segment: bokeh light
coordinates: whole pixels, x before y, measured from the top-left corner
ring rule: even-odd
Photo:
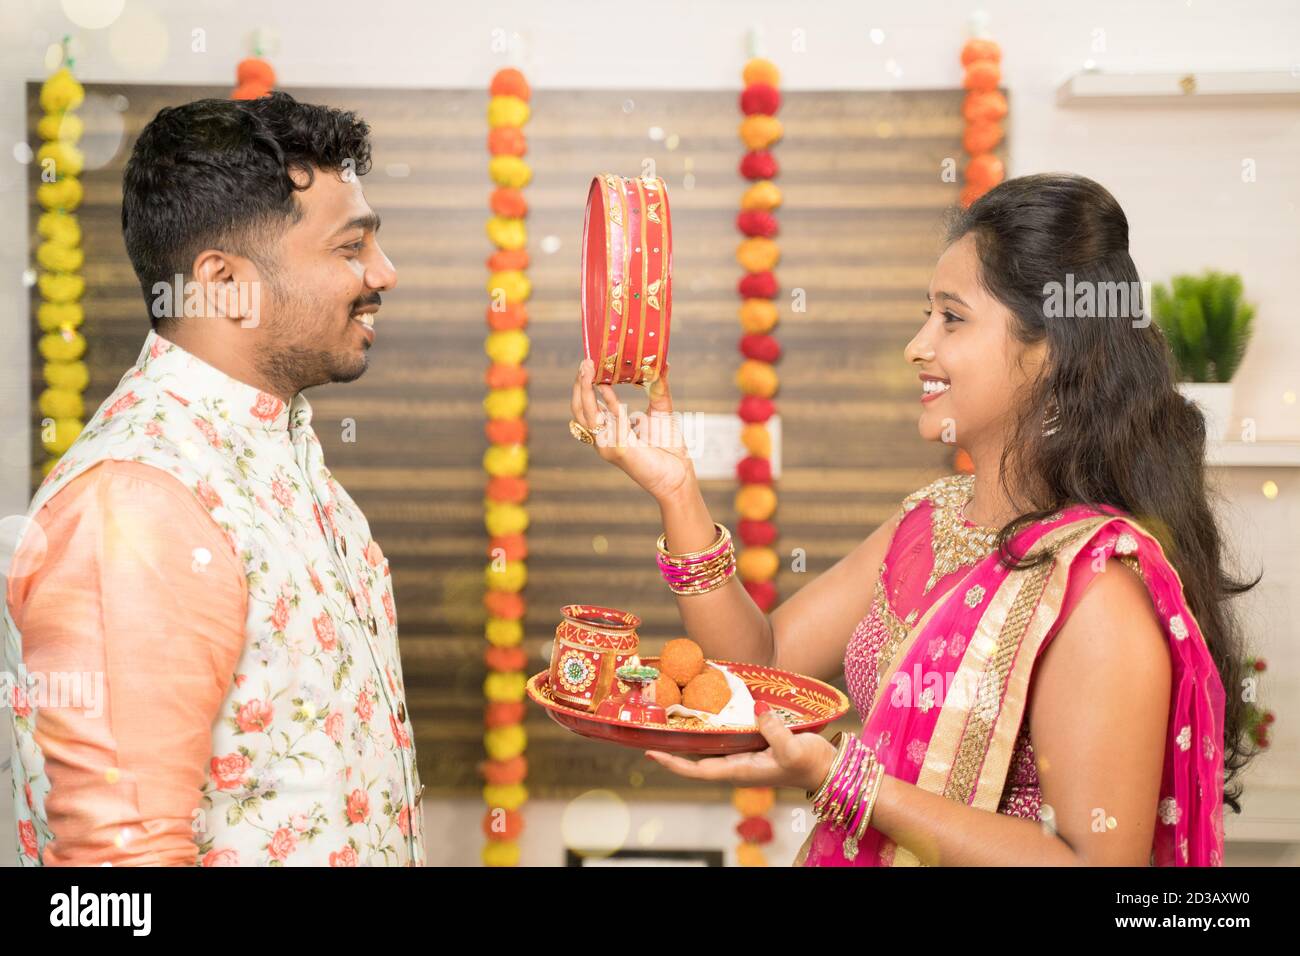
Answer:
[[[637,838],[640,846],[645,847],[653,846],[664,830],[664,821],[657,817],[646,821],[638,828]]]
[[[114,62],[129,75],[146,76],[157,73],[166,64],[170,43],[166,26],[160,17],[149,11],[133,7],[113,25],[109,32],[109,53]]]
[[[568,803],[562,814],[561,829],[564,845],[579,855],[593,857],[608,856],[622,848],[627,841],[630,829],[630,813],[626,803],[612,790],[599,789],[586,792]]]
[[[93,30],[102,29],[109,26],[119,19],[125,6],[125,0],[61,0],[61,6],[64,13],[74,24],[85,29]]]
[[[78,108],[77,115],[85,124],[85,134],[79,144],[83,154],[85,170],[93,170],[103,168],[111,163],[121,150],[125,133],[123,110],[113,101],[118,98],[94,92],[88,92],[82,106]]]

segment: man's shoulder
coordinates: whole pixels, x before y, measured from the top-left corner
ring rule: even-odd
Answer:
[[[146,498],[153,504],[161,520],[171,520],[177,507],[204,515],[195,493],[178,476],[163,464],[131,459],[104,458],[92,462],[47,495],[31,516],[44,522],[72,508],[111,506],[125,497]]]

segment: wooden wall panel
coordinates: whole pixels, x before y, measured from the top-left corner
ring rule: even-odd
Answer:
[[[290,90],[301,99],[358,110],[372,125],[375,168],[363,182],[369,202],[383,215],[382,243],[398,269],[399,287],[385,297],[369,372],[358,381],[310,391],[316,426],[333,472],[364,509],[393,566],[404,665],[423,775],[432,795],[475,792],[482,749],[482,591],[487,539],[482,523],[485,270],[488,193],[484,90]],[[783,570],[776,583],[785,597],[840,558],[892,511],[904,495],[947,469],[948,454],[916,437],[918,389],[901,351],[921,321],[925,289],[940,246],[941,214],[957,200],[958,184],[941,182],[941,162],[961,158],[961,91],[786,93],[781,115],[787,137],[775,150],[781,166],[781,376],[784,447],[778,523],[782,550],[805,549],[807,572]],[[732,376],[739,363],[734,220],[745,183],[738,174],[737,97],[732,91],[537,91],[527,132],[534,178],[528,189],[531,275],[530,546],[526,640],[532,670],[540,669],[563,603],[603,603],[639,613],[648,650],[679,634],[680,620],[652,560],[659,513],[651,500],[567,433],[569,393],[579,360],[578,267],[583,206],[590,177],[597,172],[638,173],[649,158],[669,184],[675,228],[673,375],[680,410],[732,413],[739,398]],[[149,322],[120,235],[121,170],[138,130],[163,106],[229,91],[218,88],[90,85],[87,93],[114,107],[93,111],[86,145],[112,143],[117,109],[123,141],[111,161],[84,174],[89,408],[98,406],[137,354]],[[681,782],[632,751],[573,738],[533,709],[528,718],[531,793],[569,797],[592,787],[613,786],[655,797],[721,798],[727,791]],[[734,527],[733,482],[707,482],[706,495],[716,518]],[[36,142],[37,85],[27,90],[31,142]],[[792,313],[789,295],[805,289],[808,311]],[[343,419],[356,421],[356,442],[343,442]],[[33,443],[33,483],[43,452]],[[33,371],[33,397],[41,390],[38,360]],[[641,405],[642,392],[626,388],[624,397]],[[559,246],[544,253],[544,236]]]

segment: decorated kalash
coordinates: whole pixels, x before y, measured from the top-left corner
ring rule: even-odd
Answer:
[[[763,701],[794,732],[817,732],[847,712],[848,698],[827,683],[767,666],[707,660],[699,645],[685,637],[667,642],[660,657],[641,657],[637,632],[641,620],[632,612],[576,603],[563,608],[548,669],[529,679],[526,693],[560,725],[582,736],[638,748],[699,755],[720,755],[765,749],[769,745],[756,726],[755,704]],[[672,279],[672,233],[669,200],[663,179],[603,174],[594,178],[588,194],[582,246],[581,293],[583,350],[595,366],[598,384],[646,384],[656,381],[667,361],[671,327]],[[670,554],[662,534],[658,543],[658,566],[674,593],[705,593],[727,583],[736,571],[736,553],[730,534],[719,525],[717,540],[708,548],[692,554]],[[594,445],[596,432],[572,421],[573,437]]]

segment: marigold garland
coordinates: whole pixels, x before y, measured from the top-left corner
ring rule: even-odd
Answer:
[[[38,219],[37,232],[41,240],[34,255],[40,270],[37,286],[42,300],[37,309],[37,321],[42,333],[37,349],[44,360],[43,376],[46,386],[38,398],[43,446],[48,456],[41,468],[46,476],[81,432],[85,410],[82,394],[90,380],[87,367],[81,360],[88,344],[79,329],[85,318],[81,301],[86,281],[79,273],[84,264],[80,227],[75,211],[84,196],[79,176],[84,166],[84,158],[77,146],[83,131],[83,121],[73,113],[84,100],[84,89],[70,71],[75,62],[68,55],[68,37],[63,38],[63,60],[41,87],[40,101],[44,114],[37,127],[43,143],[37,154],[41,182],[37,189],[37,199],[44,211]]]
[[[502,69],[491,79],[488,119],[489,175],[496,187],[490,198],[486,234],[497,250],[487,259],[489,304],[485,350],[490,362],[486,373],[485,430],[489,445],[482,463],[489,477],[485,492],[485,525],[490,537],[484,604],[487,611],[484,692],[486,697],[484,746],[488,758],[480,765],[485,803],[483,863],[488,866],[517,866],[520,858],[519,838],[525,823],[520,809],[527,799],[526,733],[523,725],[527,654],[521,646],[524,634],[528,511],[527,389],[528,372],[524,365],[530,349],[526,303],[531,294],[525,218],[528,208],[521,189],[531,181],[532,171],[523,158],[528,150],[523,128],[530,115],[528,82],[517,69]]]
[[[966,125],[963,135],[963,147],[969,156],[965,171],[965,184],[960,193],[960,205],[965,208],[1006,177],[1003,162],[991,152],[1001,143],[1005,135],[1001,121],[1009,111],[1006,99],[998,88],[1001,81],[1000,63],[1001,51],[996,43],[982,35],[969,39],[962,49],[961,58],[964,69],[963,87],[968,92],[962,107]],[[959,447],[954,453],[953,468],[960,473],[974,474],[974,465],[970,455]]]
[[[779,287],[773,271],[780,261],[780,249],[775,239],[780,229],[774,212],[782,200],[780,189],[772,182],[780,167],[770,150],[783,136],[782,124],[774,115],[780,107],[779,70],[767,60],[754,58],[745,65],[739,105],[744,116],[738,134],[747,151],[739,165],[741,175],[752,182],[742,197],[736,227],[743,237],[735,255],[745,274],[737,284],[741,302],[739,317],[743,333],[738,346],[743,358],[734,380],[744,396],[737,410],[743,424],[742,436],[748,455],[738,464],[735,507],[741,519],[737,528],[741,544],[737,559],[737,574],[756,604],[766,613],[777,603],[775,581],[781,560],[775,547],[776,527],[770,520],[778,505],[771,472],[771,442],[766,423],[776,411],[773,399],[780,387],[775,366],[781,356],[780,346],[772,332],[779,318],[775,300]],[[772,841],[772,828],[766,817],[775,800],[773,788],[736,788],[732,802],[743,818],[736,830],[742,841],[736,849],[740,866],[766,866],[762,845]]]
[[[275,88],[276,76],[274,70],[269,63],[260,57],[260,50],[256,50],[254,56],[248,57],[239,62],[236,71],[236,86],[229,98],[237,100],[248,100],[257,99],[267,95]]]
[[[1007,98],[998,88],[1001,81],[1000,63],[1001,51],[996,42],[978,35],[967,41],[962,50],[961,59],[965,70],[963,86],[968,92],[963,103],[963,116],[966,122],[962,146],[969,156],[965,171],[965,184],[960,193],[960,204],[964,209],[1006,177],[1003,162],[992,152],[1004,138],[1004,130],[1001,122],[1008,112]]]

